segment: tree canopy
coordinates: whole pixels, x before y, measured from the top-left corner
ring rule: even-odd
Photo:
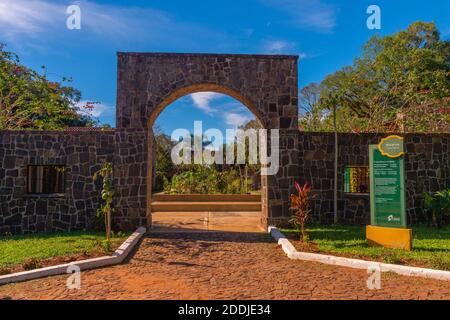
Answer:
[[[300,125],[303,130],[318,131],[329,131],[332,127],[331,110],[334,104],[337,109],[338,131],[395,131],[426,132],[449,130],[450,116],[450,42],[442,40],[439,32],[434,23],[416,22],[403,31],[384,37],[374,36],[364,45],[362,55],[354,60],[354,63],[328,76],[319,84],[311,84],[301,90],[300,97],[302,112]]]
[[[80,91],[64,84],[71,81],[67,78],[62,78],[60,82],[53,82],[48,80],[46,76],[39,73],[21,64],[19,57],[15,54],[5,50],[5,45],[0,44],[0,129],[24,129],[47,130],[55,130],[62,129],[67,126],[93,126],[93,121],[89,116],[80,114],[76,104],[80,101],[81,95]]]

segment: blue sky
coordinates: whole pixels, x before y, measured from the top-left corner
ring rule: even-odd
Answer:
[[[26,66],[38,69],[43,65],[47,66],[49,76],[57,80],[59,75],[73,77],[73,86],[83,91],[83,100],[101,102],[95,112],[102,122],[115,125],[116,75],[116,51],[204,52],[209,53],[263,53],[296,54],[300,56],[299,71],[299,86],[303,87],[311,82],[319,82],[328,74],[352,62],[353,58],[361,52],[361,45],[376,33],[390,34],[405,28],[414,21],[435,21],[444,38],[450,39],[450,0],[421,1],[417,0],[275,0],[207,1],[151,0],[147,1],[103,0],[80,1],[40,0],[0,0],[0,42],[7,43],[8,49],[17,52]],[[182,98],[167,108],[158,119],[159,125],[168,132],[176,128],[192,128],[194,120],[204,120],[204,127],[229,128],[249,119],[253,116],[235,100],[215,94],[207,93]],[[366,8],[373,3],[381,7],[382,29],[376,31],[366,28]],[[67,30],[66,25],[66,8],[71,4],[78,4],[81,8],[81,30]]]

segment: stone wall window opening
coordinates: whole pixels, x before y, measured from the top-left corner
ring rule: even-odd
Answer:
[[[347,194],[365,194],[363,195],[369,194],[370,188],[370,183],[369,166],[346,166],[344,176],[344,192]]]
[[[27,169],[27,193],[29,194],[44,195],[61,194],[65,193],[65,166],[57,165],[29,165]]]

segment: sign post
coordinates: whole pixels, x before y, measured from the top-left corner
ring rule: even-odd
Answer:
[[[390,136],[380,141],[379,145],[372,145],[369,147],[370,169],[370,194],[371,216],[371,225],[367,226],[366,233],[367,240],[370,245],[374,245],[408,250],[412,250],[412,231],[407,228],[405,201],[404,150],[403,138],[398,136]]]

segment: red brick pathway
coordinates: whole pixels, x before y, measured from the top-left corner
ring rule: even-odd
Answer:
[[[372,291],[366,288],[367,275],[365,271],[325,265],[314,263],[289,260],[267,234],[200,233],[179,234],[175,233],[159,233],[150,235],[143,240],[137,252],[127,264],[101,269],[82,272],[82,290],[68,290],[65,285],[66,276],[59,276],[0,287],[0,298],[7,297],[14,299],[450,299],[450,282],[439,281],[385,274],[382,279],[382,290]]]

